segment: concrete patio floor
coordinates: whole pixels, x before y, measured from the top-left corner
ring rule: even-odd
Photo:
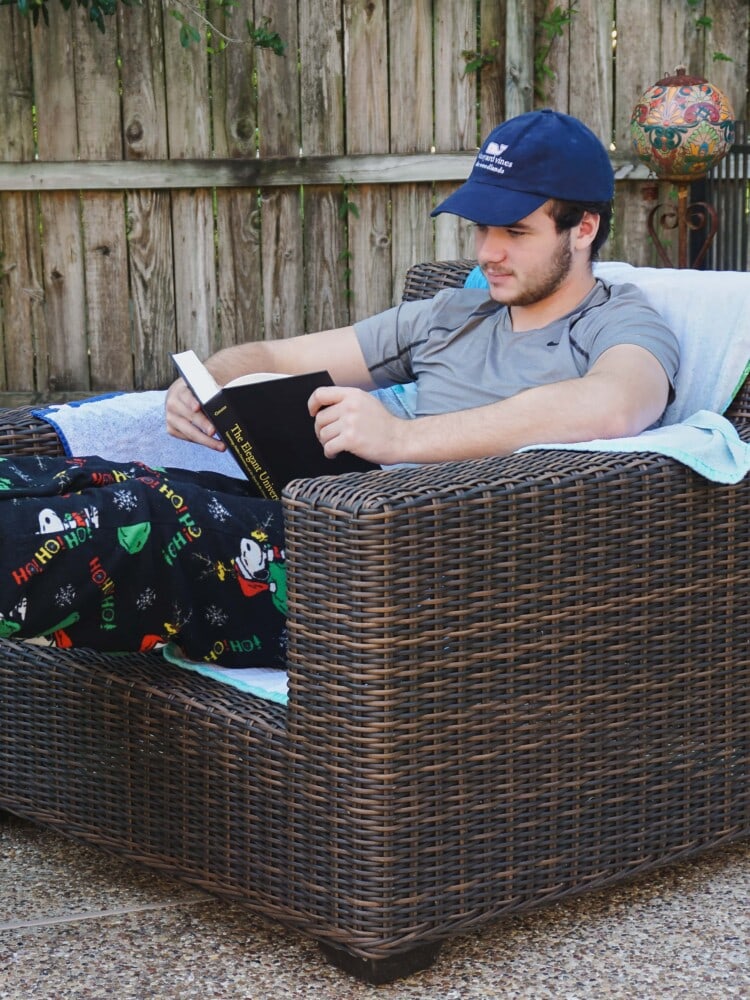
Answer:
[[[0,813],[0,1000],[170,1000],[174,998],[209,1000],[345,1000],[407,998],[455,1000],[498,998],[629,1000],[719,1000],[726,997],[750,997],[750,842],[728,845],[699,860],[674,866],[633,882],[489,926],[445,945],[434,967],[407,980],[380,987],[363,985],[325,964],[313,942],[255,916],[242,906],[225,903],[170,879],[137,868],[24,821]]]

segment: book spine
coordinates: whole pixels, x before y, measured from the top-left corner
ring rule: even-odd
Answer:
[[[274,500],[280,500],[281,496],[273,481],[267,465],[253,444],[241,422],[237,418],[233,408],[221,393],[204,407],[206,413],[232,451],[244,473],[262,497]]]

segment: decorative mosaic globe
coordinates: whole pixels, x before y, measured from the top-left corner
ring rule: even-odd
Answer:
[[[637,156],[649,165],[658,178],[675,181],[691,181],[701,177],[728,152],[734,140],[734,112],[726,96],[703,78],[687,75],[684,68],[678,68],[673,75],[660,80],[643,94],[634,108],[631,123],[632,144]]]

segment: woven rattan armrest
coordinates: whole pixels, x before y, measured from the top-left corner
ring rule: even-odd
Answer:
[[[34,407],[27,406],[11,409],[0,409],[0,457],[11,457],[15,455],[62,455],[64,451],[61,441],[52,426],[34,415]]]

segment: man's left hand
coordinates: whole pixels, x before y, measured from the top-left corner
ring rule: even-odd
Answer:
[[[369,393],[360,389],[338,386],[328,386],[316,389],[309,401],[309,410],[315,421],[316,434],[328,458],[333,458],[341,452],[347,451],[378,464],[389,464],[399,461],[398,444],[405,422],[389,413],[382,404]]]

